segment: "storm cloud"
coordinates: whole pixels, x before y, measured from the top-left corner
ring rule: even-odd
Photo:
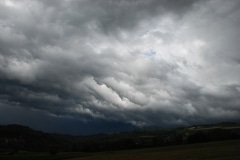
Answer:
[[[181,0],[177,1],[171,0],[71,0],[23,0],[19,1],[9,0],[1,0],[0,5],[0,105],[1,115],[7,114],[11,117],[17,114],[18,118],[1,116],[2,123],[22,123],[32,125],[41,125],[43,129],[46,118],[58,125],[73,124],[71,128],[76,128],[75,123],[90,127],[101,126],[98,131],[89,129],[89,132],[99,132],[112,129],[106,128],[114,124],[115,129],[120,128],[158,126],[176,126],[225,121],[239,121],[240,113],[240,11],[240,2],[236,0],[209,0],[203,1]],[[43,116],[34,117],[30,114],[38,113]],[[23,121],[25,115],[30,118]]]

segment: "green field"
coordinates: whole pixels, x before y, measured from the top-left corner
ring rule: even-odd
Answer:
[[[135,150],[123,151],[110,152],[100,153],[96,153],[91,156],[71,159],[74,160],[147,160],[145,159],[154,160],[195,160],[199,159],[224,160],[240,160],[240,140],[233,140],[231,141],[226,141],[206,143],[186,145],[173,146],[167,147],[155,148]]]
[[[132,150],[116,151],[108,152],[86,153],[76,153],[72,152],[64,153],[58,153],[53,156],[48,153],[36,152],[25,152],[21,151],[14,155],[0,155],[0,160],[58,160],[62,159],[77,160],[147,160],[145,159],[154,160],[193,160],[200,159],[223,160],[240,160],[240,140],[233,140],[229,141],[225,141],[205,143],[193,144],[173,146],[156,148],[140,149]]]
[[[76,157],[88,156],[91,154],[87,153],[69,152],[56,153],[58,154],[55,155],[50,155],[50,153],[46,152],[32,152],[20,151],[19,153],[12,155],[0,155],[0,160],[59,160],[68,159]]]

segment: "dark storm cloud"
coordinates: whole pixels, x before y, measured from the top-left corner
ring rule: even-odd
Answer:
[[[172,0],[168,1],[163,0],[161,1],[150,0],[146,2],[147,1],[141,0],[124,0],[116,1],[112,0],[108,1],[100,0],[98,1],[92,0],[88,1],[71,1],[67,4],[64,2],[56,4],[57,3],[46,1],[42,1],[45,6],[50,8],[58,13],[58,14],[54,16],[60,16],[63,22],[71,26],[80,27],[86,27],[87,22],[95,21],[100,30],[104,31],[104,33],[108,33],[112,34],[112,30],[125,29],[127,30],[132,29],[142,21],[143,19],[156,16],[156,15],[170,13],[172,12],[176,14],[180,15],[189,10],[189,8],[197,1],[183,0],[176,2]],[[59,12],[59,8],[64,10],[63,12]]]
[[[69,117],[74,124],[82,122],[93,125],[100,125],[94,122],[99,121],[110,125],[115,123],[122,127],[158,125],[165,126],[172,126],[212,122],[224,120],[238,120],[240,112],[239,108],[240,102],[239,72],[240,68],[239,63],[239,21],[240,13],[238,1],[199,1],[181,0],[177,1],[171,0],[124,0],[116,1],[94,0],[30,1],[26,0],[20,1],[5,0],[0,2],[0,101],[3,108],[16,106],[29,115],[32,109],[48,117],[57,123],[56,117]],[[69,120],[62,118],[61,123],[65,120],[69,124]]]

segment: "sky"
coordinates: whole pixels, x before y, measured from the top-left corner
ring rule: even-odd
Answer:
[[[123,131],[152,127],[166,128],[172,127],[214,123],[226,121],[239,122],[240,116],[240,0],[95,0],[0,0],[0,124],[20,124],[29,126],[35,129],[51,132],[75,134],[88,134]]]

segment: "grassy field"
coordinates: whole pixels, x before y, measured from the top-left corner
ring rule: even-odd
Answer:
[[[145,159],[154,160],[196,160],[201,159],[201,160],[205,159],[216,160],[240,160],[240,140],[232,140],[230,141],[222,141],[218,142],[204,143],[184,145],[155,148],[141,149],[133,150],[115,151],[109,152],[87,153],[76,153],[72,152],[64,153],[58,153],[53,156],[48,153],[34,152],[20,152],[14,155],[0,155],[0,160],[58,160],[62,159],[75,160],[147,160]]]
[[[12,155],[0,155],[0,160],[57,160],[68,159],[76,157],[81,158],[79,157],[86,156],[90,156],[88,155],[90,154],[86,153],[68,152],[58,153],[57,154],[53,156],[46,152],[31,152],[21,151],[16,154]]]
[[[235,140],[231,141],[226,141],[206,143],[186,145],[173,146],[167,147],[156,148],[144,149],[124,151],[109,152],[101,153],[96,153],[91,156],[84,157],[71,159],[72,160],[147,160],[145,159],[154,160],[196,160],[201,159],[201,160],[205,159],[216,160],[240,160],[240,140]]]

